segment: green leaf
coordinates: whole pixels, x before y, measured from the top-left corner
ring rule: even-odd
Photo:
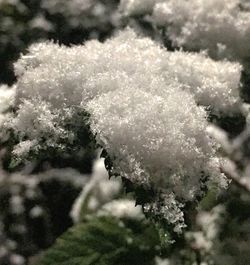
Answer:
[[[153,265],[155,257],[158,253],[160,244],[158,234],[154,227],[145,221],[125,220],[122,221],[109,216],[109,217],[94,218],[85,223],[80,224],[72,228],[57,240],[54,246],[46,252],[39,265],[122,265]]]

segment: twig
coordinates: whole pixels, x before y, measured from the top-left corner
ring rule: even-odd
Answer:
[[[244,177],[240,177],[240,175],[234,170],[229,170],[228,168],[221,166],[221,171],[225,174],[227,178],[232,180],[238,187],[244,190],[249,193],[250,193],[250,181],[246,181],[248,180]]]

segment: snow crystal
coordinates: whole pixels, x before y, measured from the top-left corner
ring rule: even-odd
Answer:
[[[201,179],[206,177],[220,184],[220,179],[224,180],[224,175],[220,173],[220,161],[216,156],[217,147],[206,130],[208,126],[206,108],[218,111],[227,111],[237,106],[241,66],[236,63],[214,61],[202,53],[196,54],[181,52],[169,52],[148,38],[139,37],[129,28],[103,43],[96,41],[89,41],[83,46],[66,47],[51,43],[34,44],[29,48],[29,53],[21,57],[14,67],[18,77],[17,88],[17,115],[9,124],[22,140],[32,140],[42,137],[55,141],[60,138],[71,139],[60,125],[63,118],[79,108],[90,113],[89,124],[97,142],[108,152],[113,164],[113,171],[139,185],[151,185],[166,194],[173,194],[174,199],[183,201],[192,200],[201,193]],[[166,219],[171,223],[178,222],[182,223],[181,206],[177,203],[172,205],[178,213],[178,220],[166,215]],[[95,196],[88,202],[91,208],[95,209],[101,204]],[[97,180],[93,179],[93,183],[83,193],[83,199],[97,184]],[[106,197],[105,193],[96,188],[98,195]]]

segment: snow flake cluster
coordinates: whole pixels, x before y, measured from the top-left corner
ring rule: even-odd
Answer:
[[[225,185],[224,175],[219,170],[220,160],[216,155],[217,147],[206,131],[208,123],[206,110],[210,109],[218,112],[236,108],[238,103],[238,90],[241,68],[240,64],[223,61],[215,62],[204,54],[196,54],[181,52],[169,52],[148,38],[139,37],[132,30],[128,29],[103,43],[94,40],[88,42],[83,46],[74,46],[70,48],[51,43],[43,43],[32,45],[27,54],[22,56],[15,65],[15,70],[18,77],[16,101],[17,113],[14,119],[7,122],[7,126],[13,130],[20,142],[14,152],[19,155],[28,148],[36,148],[36,139],[41,139],[51,144],[58,138],[70,141],[75,137],[61,126],[63,120],[68,119],[77,111],[82,110],[89,113],[89,124],[96,141],[108,152],[113,164],[113,172],[139,185],[152,186],[172,198],[169,209],[175,211],[181,220],[173,220],[173,215],[168,215],[170,224],[181,221],[183,217],[175,200],[187,201],[192,200],[201,193],[201,180],[205,179]]]
[[[138,38],[132,30],[126,30],[115,38],[108,40],[103,44],[95,40],[87,42],[84,46],[76,46],[69,48],[50,43],[36,44],[31,46],[28,54],[24,56],[16,63],[15,68],[16,73],[19,77],[18,86],[18,99],[38,97],[49,102],[56,108],[60,108],[62,104],[68,106],[84,104],[99,95],[126,87],[135,86],[139,88],[148,84],[143,90],[163,96],[168,93],[168,89],[159,89],[161,83],[169,87],[176,87],[193,95],[197,103],[221,111],[227,111],[237,105],[238,97],[238,89],[240,80],[241,66],[237,63],[230,63],[225,61],[215,62],[203,54],[198,54],[179,52],[168,52],[147,38]]]

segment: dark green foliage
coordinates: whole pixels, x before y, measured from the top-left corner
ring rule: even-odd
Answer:
[[[54,246],[46,252],[39,265],[124,265],[153,265],[155,256],[158,254],[159,239],[156,230],[146,222],[131,220],[126,220],[122,221],[114,218],[115,217],[102,217],[92,219],[86,223],[79,224],[68,231],[61,237],[59,238]]]

